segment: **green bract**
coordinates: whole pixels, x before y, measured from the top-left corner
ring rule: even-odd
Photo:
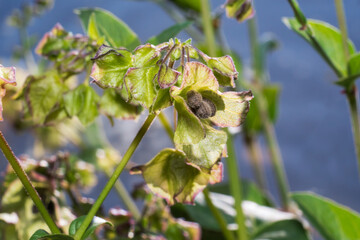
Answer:
[[[225,4],[226,12],[227,16],[230,18],[234,18],[239,22],[241,22],[253,17],[255,12],[253,7],[252,4],[252,0],[227,0]]]

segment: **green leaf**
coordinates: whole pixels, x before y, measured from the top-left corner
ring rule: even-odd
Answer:
[[[350,209],[335,202],[329,199],[322,197],[316,195],[312,193],[296,193],[292,195],[292,199],[296,202],[307,218],[311,223],[319,232],[326,240],[349,240],[360,239],[360,217],[359,213],[355,212]]]
[[[87,229],[81,239],[82,240],[86,239],[88,237],[94,232],[97,227],[104,224],[108,224],[111,226],[113,225],[109,222],[99,217],[95,216]],[[83,216],[79,217],[70,223],[69,232],[70,236],[74,236],[84,220],[86,216]]]
[[[134,51],[133,57],[134,61],[133,67],[148,67],[156,64],[157,62],[160,58],[160,53],[158,49],[150,44],[144,44],[146,45],[142,45],[136,48]]]
[[[291,219],[292,220],[284,220],[271,223],[265,225],[256,230],[254,234],[253,233],[251,239],[256,240],[264,240],[262,239],[271,240],[309,240],[310,238],[307,232],[299,221]]]
[[[174,135],[174,141],[176,145],[196,144],[200,142],[205,136],[205,130],[201,122],[192,112],[187,105],[182,97],[175,97],[175,107],[178,113],[178,120],[176,129]]]
[[[195,197],[207,184],[209,182],[210,176],[187,164],[186,157],[183,153],[174,149],[164,149],[145,165],[133,168],[131,173],[138,173],[135,171],[141,171],[145,181],[150,189],[156,194],[167,200],[168,204],[173,204],[177,202],[186,203],[193,203]]]
[[[351,86],[354,82],[354,81],[360,77],[360,53],[356,53],[358,54],[355,54],[349,59],[348,64],[348,77],[343,78],[336,82],[338,85],[346,87]]]
[[[306,40],[310,45],[314,47],[330,66],[335,71],[338,76],[343,77],[347,76],[347,64],[343,50],[342,43],[342,39],[341,34],[339,30],[333,26],[325,22],[321,21],[308,19],[307,24],[308,30],[301,30],[302,28],[301,24],[294,18],[283,18],[283,21],[286,26],[294,31]],[[348,39],[348,44],[349,52],[350,56],[356,52],[355,48],[352,42]]]
[[[31,236],[29,240],[37,240],[41,238],[49,235],[50,234],[46,231],[42,229],[37,230],[32,236]]]
[[[160,111],[166,108],[171,106],[172,104],[172,100],[170,94],[170,90],[169,88],[167,89],[159,89],[158,93],[151,110],[153,112]]]
[[[29,79],[30,79],[26,87],[25,92],[25,99],[27,102],[30,112],[35,123],[42,124],[49,113],[52,109],[61,99],[62,94],[64,87],[60,79],[56,74],[52,73],[47,73],[49,74],[39,77],[30,76]]]
[[[152,44],[157,45],[161,43],[169,41],[170,38],[173,38],[177,36],[181,31],[185,29],[192,24],[192,21],[184,21],[186,22],[178,23],[166,29],[159,34],[148,39],[147,42]]]
[[[249,110],[250,103],[249,102],[253,97],[251,91],[245,91],[241,92],[227,92],[220,94],[225,106],[224,109],[217,109],[215,116],[208,118],[216,125],[222,127],[237,127],[243,123]]]
[[[199,167],[208,171],[211,170],[212,166],[220,159],[225,147],[227,140],[227,134],[223,131],[215,129],[209,126],[205,125],[205,132],[206,137],[196,144],[183,145],[177,146],[176,145],[177,149],[181,149],[186,155],[188,159],[189,164],[196,166],[194,167]]]
[[[129,68],[126,74],[125,79],[126,86],[128,91],[134,99],[138,102],[143,106],[148,109],[152,106],[156,97],[157,93],[154,82],[155,75],[159,72],[159,67],[156,65],[150,67],[134,68]]]
[[[92,13],[89,20],[88,27],[87,35],[92,39],[95,39],[99,45],[103,44],[104,40],[104,37],[100,35],[99,31],[98,31],[96,23],[95,15],[96,14]]]
[[[253,17],[255,13],[254,9],[252,5],[252,0],[228,0],[225,4],[225,6],[227,17],[231,18],[235,18],[238,22],[242,22],[248,19]]]
[[[83,28],[85,33],[88,33],[89,27],[90,18],[94,17],[93,23],[96,27],[98,31],[98,35],[104,38],[107,43],[114,47],[124,47],[133,50],[136,46],[140,45],[140,41],[135,33],[121,20],[115,16],[111,13],[103,9],[99,8],[84,8],[75,10],[75,12],[79,17],[82,23]]]
[[[132,65],[132,56],[130,52],[125,49],[117,49],[104,45],[102,45],[98,50],[94,58],[93,59],[95,62],[92,68],[91,76],[97,84],[103,88],[109,87],[113,88],[117,88],[122,89],[124,81],[124,77],[127,71]]]
[[[220,85],[224,86],[228,86],[235,87],[235,83],[234,81],[238,76],[238,72],[237,72],[233,61],[231,57],[229,56],[222,56],[224,57],[213,58],[209,58],[207,61],[208,66],[213,69],[215,75]]]
[[[100,111],[101,111],[106,115],[110,117],[113,117],[121,119],[137,119],[140,114],[142,110],[141,106],[137,105],[134,105],[126,102],[117,91],[116,89],[110,89],[110,88],[104,90],[104,94],[101,98],[100,105]]]
[[[98,106],[99,97],[92,87],[82,84],[78,86],[78,87],[64,95],[64,100],[65,108],[70,117],[77,116],[81,122],[85,125],[87,125],[93,121],[98,115]]]
[[[177,82],[178,78],[181,74],[181,73],[167,66],[165,65],[167,64],[162,64],[160,67],[160,69],[157,76],[157,81],[161,89],[162,88],[168,88],[175,84]]]

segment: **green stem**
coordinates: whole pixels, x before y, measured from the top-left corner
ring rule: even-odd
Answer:
[[[174,136],[174,132],[172,127],[166,116],[163,112],[160,112],[158,116],[158,118],[163,126],[169,137],[173,142]]]
[[[219,225],[226,240],[235,240],[235,238],[233,234],[227,227],[227,223],[224,217],[218,209],[214,205],[209,195],[209,191],[206,187],[203,191],[204,197],[206,202],[212,213]]]
[[[208,52],[210,56],[216,56],[216,45],[213,26],[212,24],[211,11],[209,0],[201,0],[201,10],[202,20],[202,24],[204,31],[206,39],[206,43],[208,48]]]
[[[264,170],[262,163],[262,158],[261,149],[253,134],[248,133],[244,133],[244,140],[246,147],[248,151],[249,158],[252,165],[253,170],[257,184],[259,185],[262,190],[266,190],[266,182]]]
[[[346,20],[344,8],[342,0],[335,0],[335,3],[338,21],[342,37],[342,42],[344,55],[346,62],[349,58],[348,37],[347,30]]]
[[[155,114],[150,114],[140,129],[123,157],[121,161],[110,178],[92,207],[88,213],[80,227],[76,233],[74,237],[75,240],[80,240],[94,217],[101,206],[103,202],[111,190],[126,165],[147,131],[152,123],[156,116]]]
[[[354,141],[355,149],[358,165],[358,171],[360,175],[360,130],[359,119],[357,99],[357,91],[355,86],[354,85],[352,90],[346,92],[346,94],[348,102],[350,108],[350,112],[352,127]]]
[[[239,225],[237,230],[238,236],[237,236],[239,240],[247,240],[248,238],[247,232],[245,224],[245,217],[243,213],[242,206],[242,190],[241,177],[239,173],[238,168],[235,150],[234,148],[233,139],[232,135],[228,133],[227,149],[228,151],[227,166],[229,177],[229,183],[231,192],[235,200],[235,208],[237,213],[236,216],[236,223]]]
[[[250,43],[252,45],[253,53],[252,51],[253,64],[255,71],[254,84],[253,88],[255,99],[254,99],[258,104],[259,111],[262,122],[267,143],[269,150],[271,163],[276,178],[282,204],[284,209],[289,209],[289,199],[288,195],[289,189],[288,185],[285,171],[283,166],[283,162],[281,154],[277,140],[275,131],[272,123],[269,116],[267,102],[265,97],[262,92],[262,82],[263,70],[260,61],[263,61],[259,56],[258,44],[257,39],[257,29],[256,25],[255,18],[248,20],[249,23]]]
[[[357,90],[355,84],[354,84],[348,88],[350,89],[346,89],[346,94],[350,110],[350,114],[351,118],[352,128],[357,160],[358,164],[358,170],[360,175],[360,132],[359,119],[357,101],[358,101],[357,96]],[[342,37],[342,41],[344,56],[346,61],[350,60],[349,59],[348,37],[347,30],[346,20],[344,8],[342,0],[335,0],[335,3],[338,21]]]
[[[22,183],[28,194],[31,198],[38,209],[44,220],[53,234],[56,234],[61,233],[48,212],[46,208],[42,202],[39,195],[36,190],[31,183],[27,175],[21,166],[18,160],[12,151],[10,147],[4,137],[1,131],[0,132],[0,147],[3,152],[4,155],[9,162],[15,172]]]
[[[115,183],[114,187],[119,196],[127,208],[131,213],[137,222],[138,221],[139,221],[141,217],[141,216],[140,212],[135,203],[126,189],[124,185],[120,179],[118,179]],[[105,173],[110,180],[111,177],[111,173],[109,172],[105,172]]]

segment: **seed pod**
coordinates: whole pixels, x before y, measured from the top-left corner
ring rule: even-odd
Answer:
[[[206,98],[203,98],[203,102],[207,102],[205,103],[209,104],[211,110],[210,111],[210,116],[208,117],[212,117],[215,116],[217,108],[216,110],[216,108],[215,104],[210,100]]]
[[[201,94],[193,90],[192,90],[188,92],[187,93],[187,103],[189,107],[193,110],[194,110],[198,109],[201,105],[203,99]]]

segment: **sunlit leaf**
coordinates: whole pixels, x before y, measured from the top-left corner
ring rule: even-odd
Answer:
[[[192,144],[184,145],[177,146],[177,148],[182,150],[186,154],[189,164],[199,167],[206,170],[210,170],[216,162],[220,159],[225,147],[227,139],[227,134],[223,131],[215,129],[209,126],[205,125],[205,133],[206,137],[196,144]]]
[[[164,64],[163,63],[160,67],[160,69],[157,76],[157,80],[160,87],[161,88],[168,88],[175,84],[177,82],[178,78],[181,73],[169,67]]]
[[[144,44],[146,45],[141,45],[134,50],[133,56],[134,62],[133,67],[146,67],[151,66],[156,64],[156,63],[160,58],[160,53],[158,49],[154,46],[150,44]]]
[[[98,50],[94,58],[94,64],[92,68],[91,76],[98,85],[104,88],[108,87],[117,88],[123,88],[124,78],[128,68],[132,66],[132,56],[130,52],[125,49],[117,49],[104,45],[102,45]]]
[[[312,225],[316,228],[323,237],[327,240],[347,240],[360,239],[360,214],[354,211],[331,200],[323,197],[318,196],[312,193],[296,193],[292,194],[292,198],[298,205]]]
[[[126,86],[127,90],[131,93],[132,98],[139,102],[143,106],[148,109],[152,106],[156,97],[157,93],[154,82],[154,79],[160,68],[156,65],[149,67],[133,68],[129,68],[126,74],[125,79]]]
[[[187,164],[186,157],[183,153],[174,149],[164,149],[145,165],[134,168],[132,171],[141,171],[148,186],[153,192],[166,200],[169,204],[173,204],[177,202],[188,203],[193,203],[195,196],[207,185],[210,176]]]
[[[249,110],[250,103],[249,102],[253,97],[251,91],[244,91],[242,92],[226,92],[221,94],[223,101],[225,106],[223,110],[217,110],[215,116],[208,118],[216,125],[222,127],[234,127],[238,126],[243,123]]]
[[[207,63],[208,67],[212,68],[217,79],[220,85],[224,86],[228,86],[235,87],[235,83],[234,80],[236,80],[238,76],[238,72],[237,72],[233,61],[231,57],[229,56],[224,56],[222,57],[212,57],[214,58],[208,57],[204,58],[204,59]]]
[[[194,115],[186,104],[184,99],[181,97],[175,97],[175,107],[178,113],[178,120],[177,125],[174,136],[174,141],[176,145],[195,144],[199,143],[205,136],[205,130],[200,120]]]
[[[90,18],[93,16],[95,18],[93,23],[96,27],[98,31],[99,36],[103,37],[107,43],[113,47],[124,47],[128,49],[133,50],[136,46],[140,45],[140,41],[135,33],[130,29],[128,25],[108,11],[100,8],[84,8],[82,9],[77,9],[75,12],[79,17],[82,23],[83,28],[85,33],[89,32],[88,31]]]

